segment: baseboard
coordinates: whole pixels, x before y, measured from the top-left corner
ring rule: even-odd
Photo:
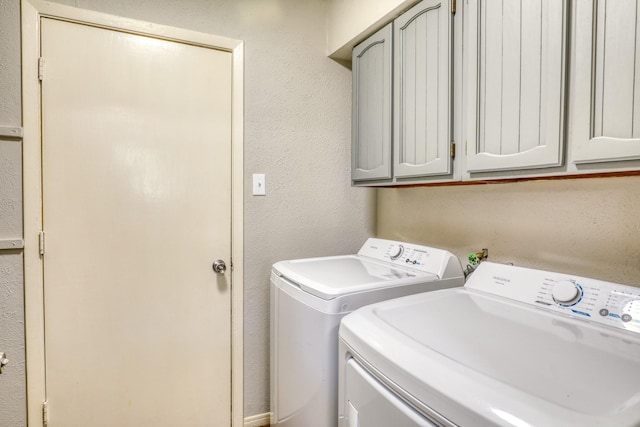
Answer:
[[[244,427],[266,427],[270,426],[271,412],[266,412],[268,413],[259,414],[247,417],[244,418]]]

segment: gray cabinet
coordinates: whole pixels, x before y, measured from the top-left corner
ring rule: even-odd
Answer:
[[[392,105],[391,100],[392,70],[392,24],[389,24],[354,48],[352,57],[353,89],[352,146],[352,181],[388,179],[392,177],[391,172]]]
[[[432,0],[426,0],[421,2],[395,20],[394,25],[394,172],[395,178],[408,178],[443,175],[451,173],[452,162],[450,146],[451,140],[451,48],[450,44],[451,22],[451,13],[447,2]]]
[[[493,0],[472,0],[465,5],[465,53],[467,73],[465,81],[466,103],[466,168],[469,173],[478,172],[540,168],[560,165],[563,161],[566,45],[568,28],[568,1],[528,0],[497,1]]]
[[[382,29],[354,48],[352,60],[353,82],[352,178],[354,182],[394,183],[411,182],[438,177],[446,179],[452,174],[451,135],[451,41],[452,19],[448,1],[434,0],[423,0]]]
[[[452,16],[450,0],[422,0],[353,50],[353,123],[352,182],[356,185],[394,185],[494,179],[528,178],[635,171],[640,171],[640,0],[476,0],[458,1],[458,9]],[[453,140],[458,142],[457,158],[453,158]]]
[[[574,47],[575,63],[572,79],[572,92],[570,141],[573,161],[578,164],[625,160],[640,159],[640,7],[637,0],[577,0],[574,10],[575,18],[575,43]]]

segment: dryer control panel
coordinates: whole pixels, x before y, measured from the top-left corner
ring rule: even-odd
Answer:
[[[499,264],[483,262],[466,281],[465,287],[478,290],[540,307],[564,314],[634,332],[640,333],[640,288],[571,275]]]

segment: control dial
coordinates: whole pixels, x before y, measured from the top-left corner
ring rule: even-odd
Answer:
[[[582,291],[580,287],[575,283],[571,281],[566,280],[557,282],[553,287],[552,292],[552,296],[555,302],[559,304],[567,306],[571,305],[579,300],[582,296]]]
[[[401,245],[392,245],[389,249],[389,255],[391,260],[395,260],[399,258],[403,253],[405,248]]]

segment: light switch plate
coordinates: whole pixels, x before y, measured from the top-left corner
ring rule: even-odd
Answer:
[[[266,181],[265,174],[253,174],[253,195],[256,196],[262,196],[266,195]]]

